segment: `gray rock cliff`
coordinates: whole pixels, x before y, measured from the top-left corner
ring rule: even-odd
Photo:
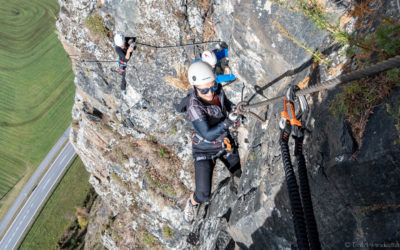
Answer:
[[[212,199],[202,206],[193,225],[188,225],[183,221],[182,211],[189,193],[194,190],[194,172],[191,154],[191,125],[184,114],[177,113],[174,107],[187,92],[179,80],[185,77],[185,69],[205,49],[217,49],[222,43],[159,49],[138,44],[127,67],[127,95],[122,95],[119,88],[121,77],[112,39],[94,34],[88,29],[84,19],[99,14],[110,33],[121,32],[128,36],[136,36],[139,43],[160,47],[206,41],[224,41],[229,47],[229,70],[239,78],[224,89],[234,103],[251,98],[253,103],[281,94],[287,85],[298,83],[311,73],[310,55],[286,37],[270,21],[277,21],[298,40],[311,48],[327,52],[337,66],[345,60],[341,55],[342,48],[332,47],[332,41],[325,33],[317,30],[310,21],[298,14],[265,0],[244,1],[234,0],[191,1],[179,0],[59,0],[60,12],[57,24],[60,39],[73,61],[76,88],[75,103],[72,111],[73,123],[70,139],[91,175],[89,180],[102,200],[95,205],[88,228],[87,242],[98,241],[108,249],[162,248],[173,249],[235,249],[289,249],[296,245],[292,219],[279,146],[279,134],[280,104],[257,109],[256,113],[267,120],[265,125],[249,116],[240,131],[240,149],[243,173],[239,180],[232,179],[222,165],[218,164],[214,178]],[[376,108],[367,125],[362,145],[356,161],[353,156],[357,148],[345,120],[336,120],[328,110],[334,94],[342,90],[338,89],[306,96],[312,108],[311,131],[305,138],[305,151],[314,209],[323,249],[359,248],[357,244],[369,242],[379,243],[400,241],[400,202],[400,146],[396,143],[398,118],[392,116],[386,106],[399,107],[400,89],[393,90],[385,103]],[[340,19],[346,9],[338,1],[326,1]],[[322,81],[340,74],[329,75],[326,66],[321,66],[314,81]],[[186,241],[190,232],[198,244],[194,247]],[[88,250],[97,246],[94,242],[85,244]]]

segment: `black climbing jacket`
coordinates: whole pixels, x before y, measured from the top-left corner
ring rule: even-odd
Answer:
[[[131,39],[133,39],[133,41],[136,41],[136,37],[125,37],[125,43],[124,41],[125,48],[119,47],[120,46],[115,46],[115,50],[117,53],[119,57],[119,63],[125,64],[130,60],[126,58],[127,51],[130,45],[128,42]],[[136,49],[136,46],[135,45],[134,50]]]
[[[118,46],[115,46],[115,49],[119,57],[118,63],[120,71],[124,73],[127,66],[127,62],[130,60],[125,58],[125,57],[127,53],[127,48],[124,49]]]
[[[185,96],[185,97],[181,99],[180,103],[176,105],[176,111],[180,113],[182,113],[187,111],[187,107],[188,101],[190,97],[190,93]],[[193,92],[192,90],[191,94]]]
[[[126,56],[128,47],[127,47],[124,49],[118,46],[115,46],[115,49],[119,57],[119,61],[121,61],[125,62],[125,63],[129,61],[129,59],[126,59],[125,56]]]
[[[188,96],[186,108],[188,116],[194,127],[194,131],[192,138],[193,153],[199,153],[214,154],[218,152],[222,149],[222,142],[224,138],[228,137],[228,128],[225,124],[224,121],[227,117],[228,112],[231,112],[233,105],[225,95],[225,94],[221,86],[215,94],[218,96],[221,107],[203,102],[197,95],[195,90]]]

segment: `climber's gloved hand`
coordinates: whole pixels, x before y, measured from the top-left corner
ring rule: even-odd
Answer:
[[[286,92],[285,96],[288,101],[292,103],[294,103],[295,97],[295,92],[299,90],[300,88],[296,85],[291,85],[293,86],[289,86]]]
[[[244,116],[240,114],[232,113],[230,113],[229,116],[231,117],[229,117],[233,122],[234,120],[234,128],[239,128],[242,123],[244,119]]]
[[[128,40],[129,47],[131,47],[134,51],[136,48],[136,38],[132,38]]]
[[[231,112],[236,113],[237,109],[237,106],[234,104],[232,104],[231,107]]]
[[[228,118],[232,121],[235,122],[239,119],[239,115],[233,112],[231,112],[228,114]]]
[[[229,118],[229,114],[228,117],[225,118],[223,122],[224,125],[226,129],[227,129],[233,125],[234,125],[234,121]]]
[[[238,128],[240,126],[243,119],[243,116],[242,115],[238,115],[237,113],[232,112],[228,114],[228,119],[232,122],[231,126],[235,127],[233,128]]]

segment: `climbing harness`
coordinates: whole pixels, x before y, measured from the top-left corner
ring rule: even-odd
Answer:
[[[233,152],[233,146],[230,139],[226,137],[222,139],[211,141],[207,140],[199,135],[195,133],[192,133],[191,140],[194,145],[198,145],[201,143],[205,143],[210,144],[206,146],[207,148],[220,149],[218,152],[212,155],[203,154],[196,156],[194,160],[196,161],[207,160],[211,160],[215,161],[215,160],[223,155],[227,157]],[[209,145],[211,144],[212,146]]]
[[[125,72],[127,66],[127,62],[122,61],[124,60],[119,60],[118,63],[120,72]]]
[[[295,94],[298,90],[297,86],[291,86],[282,101],[284,106],[281,115],[280,127],[281,131],[280,142],[282,158],[291,207],[296,238],[299,250],[308,249],[321,249],[317,227],[314,215],[306,168],[305,159],[302,150],[304,135],[304,130],[303,125],[307,118],[308,106],[303,105],[305,100],[304,96],[298,96],[299,102],[304,102],[300,106],[300,112],[296,117],[294,104]],[[288,142],[291,133],[295,139],[295,148],[294,153],[296,157],[298,166],[300,187],[300,195],[296,178],[291,161],[290,156]],[[299,100],[304,97],[303,101]]]
[[[378,63],[369,67],[345,74],[344,74],[332,79],[316,85],[307,87],[300,90],[295,93],[296,96],[300,96],[317,92],[326,89],[330,89],[340,84],[374,75],[378,73],[392,69],[400,66],[400,56],[396,56],[389,59]],[[258,120],[263,123],[266,121],[249,109],[265,106],[278,101],[282,99],[283,96],[279,96],[267,100],[252,104],[245,101],[239,102],[237,105],[237,113],[244,115],[250,115]]]
[[[217,140],[211,141],[207,140],[199,135],[195,133],[192,133],[191,140],[193,144],[198,145],[202,142],[218,145],[218,147],[220,147],[219,144],[223,141],[221,140]]]

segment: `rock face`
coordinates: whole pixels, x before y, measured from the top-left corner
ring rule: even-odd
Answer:
[[[240,79],[224,89],[234,103],[251,98],[253,103],[280,94],[288,84],[297,84],[311,72],[308,54],[280,32],[271,22],[276,21],[298,40],[311,48],[328,49],[330,42],[325,33],[316,31],[312,24],[299,14],[291,12],[268,1],[239,1],[131,0],[127,1],[109,0],[59,0],[61,8],[57,24],[60,39],[72,57],[77,90],[73,110],[73,128],[70,139],[91,175],[90,181],[101,198],[88,229],[88,249],[98,246],[94,239],[100,239],[100,243],[109,249],[161,248],[182,249],[193,247],[186,240],[197,244],[198,249],[232,249],[236,246],[245,249],[288,249],[296,245],[289,202],[280,153],[279,134],[280,104],[256,110],[260,117],[268,119],[264,125],[250,117],[240,131],[242,167],[243,173],[239,180],[232,179],[220,163],[214,177],[212,200],[201,206],[193,226],[183,222],[182,210],[190,192],[194,190],[194,172],[191,154],[191,125],[184,114],[177,113],[174,107],[187,92],[181,80],[185,78],[185,69],[205,49],[218,49],[219,43],[171,48],[156,48],[138,44],[127,69],[127,95],[122,95],[119,89],[121,78],[112,41],[90,31],[85,23],[86,18],[95,14],[101,16],[110,32],[121,32],[128,36],[136,36],[139,43],[160,47],[211,40],[221,40],[229,46],[229,69]],[[364,244],[400,241],[399,209],[400,181],[400,149],[398,141],[398,117],[391,115],[393,110],[398,110],[399,90],[393,91],[385,104],[376,108],[367,126],[357,160],[353,158],[356,148],[347,124],[342,120],[336,120],[328,110],[334,94],[341,90],[337,89],[307,97],[312,106],[311,134],[306,137],[305,150],[315,214],[323,249],[370,248]],[[340,16],[344,13],[341,4],[330,0],[327,5]],[[322,80],[331,77],[323,67],[315,74]],[[340,51],[331,48],[331,56],[337,64],[340,60]]]

